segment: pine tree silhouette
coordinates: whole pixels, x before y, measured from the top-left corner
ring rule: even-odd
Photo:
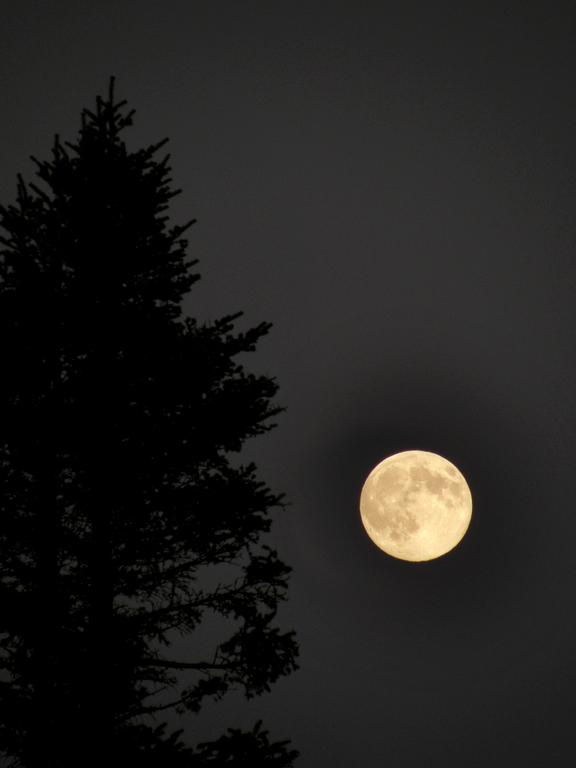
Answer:
[[[198,278],[184,235],[193,222],[171,227],[166,211],[173,196],[168,156],[156,159],[166,140],[137,151],[128,151],[123,136],[134,115],[115,99],[113,78],[106,98],[97,98],[95,111],[84,110],[77,142],[54,141],[51,160],[34,160],[39,182],[28,185],[19,177],[16,203],[0,209],[0,311],[2,375],[0,379],[0,631],[1,635],[0,748],[26,766],[99,765],[146,728],[138,718],[172,708],[197,711],[205,700],[239,687],[249,698],[268,690],[271,683],[296,668],[297,646],[293,632],[281,632],[274,622],[278,602],[285,597],[289,568],[261,540],[282,500],[257,478],[255,465],[242,466],[234,456],[248,438],[265,433],[280,409],[272,403],[278,387],[273,379],[247,372],[237,357],[253,350],[270,328],[265,322],[243,333],[237,330],[238,313],[206,325],[182,314],[181,300]],[[214,613],[226,618],[229,634],[199,656],[174,657],[171,642],[177,634],[192,635]],[[264,765],[290,765],[295,753],[273,745],[258,732]],[[191,754],[211,765],[226,740]]]

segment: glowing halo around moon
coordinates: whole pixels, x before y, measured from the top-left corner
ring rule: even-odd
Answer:
[[[442,556],[454,548],[464,536],[470,524],[472,512],[472,496],[465,478],[453,464],[438,454],[417,450],[412,450],[395,454],[383,460],[370,472],[363,486],[360,498],[360,511],[363,524],[370,538],[382,550],[395,558],[415,562],[432,560]]]

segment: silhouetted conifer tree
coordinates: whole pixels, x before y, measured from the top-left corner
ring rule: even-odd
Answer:
[[[19,176],[16,203],[0,209],[1,242],[0,263],[0,628],[1,638],[0,747],[27,766],[95,765],[148,738],[150,755],[171,754],[161,765],[218,764],[245,765],[232,755],[235,746],[248,751],[252,765],[289,766],[294,756],[282,743],[271,746],[264,731],[231,734],[194,752],[145,725],[141,718],[171,707],[196,712],[205,700],[239,687],[248,698],[268,690],[271,683],[296,668],[297,646],[292,632],[283,633],[273,624],[277,605],[285,594],[289,569],[261,539],[270,527],[270,512],[282,502],[256,476],[256,467],[232,460],[246,439],[266,432],[279,409],[271,403],[277,388],[274,380],[246,372],[237,356],[253,350],[270,325],[263,323],[243,333],[236,329],[237,314],[207,325],[182,315],[181,300],[198,277],[186,255],[188,226],[170,226],[166,212],[173,196],[168,157],[157,159],[165,141],[138,151],[128,151],[123,136],[134,115],[115,99],[112,79],[107,99],[98,98],[95,111],[84,111],[78,141],[64,144],[56,137],[49,161],[35,160],[39,183],[27,185]],[[214,613],[226,619],[227,634],[202,653],[193,633]],[[191,635],[185,656],[175,658],[171,642],[177,634]]]

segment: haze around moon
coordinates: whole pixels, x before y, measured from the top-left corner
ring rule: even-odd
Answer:
[[[415,562],[436,559],[453,549],[463,538],[470,524],[472,512],[472,496],[464,476],[451,462],[437,454],[425,451],[413,450],[395,454],[383,460],[370,472],[361,491],[360,508],[362,523],[372,541],[387,554],[399,559]]]

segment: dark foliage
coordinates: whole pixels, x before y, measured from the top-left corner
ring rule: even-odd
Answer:
[[[181,731],[166,736],[164,725],[154,729],[141,726],[129,728],[120,737],[114,756],[119,760],[129,760],[132,768],[152,768],[158,766],[167,766],[171,768],[217,768],[222,765],[231,768],[290,768],[298,755],[297,751],[290,749],[288,741],[270,743],[267,731],[262,729],[262,723],[258,722],[250,733],[230,728],[227,733],[214,742],[201,743],[194,749],[186,746],[181,740]]]
[[[278,409],[271,403],[277,388],[273,379],[248,373],[239,361],[270,328],[264,323],[243,333],[236,330],[237,314],[205,325],[181,314],[181,299],[199,277],[186,257],[188,225],[170,226],[166,212],[172,196],[168,157],[156,159],[164,142],[130,153],[122,137],[133,116],[114,97],[112,80],[108,97],[84,114],[76,143],[55,141],[49,161],[36,161],[38,184],[26,185],[20,177],[15,204],[0,208],[0,360],[0,630],[1,636],[0,747],[27,765],[65,765],[66,756],[90,748],[91,759],[110,754],[142,717],[172,707],[196,712],[208,696],[218,698],[237,687],[250,697],[268,690],[271,683],[294,669],[297,649],[292,632],[283,633],[273,624],[277,605],[285,594],[289,569],[261,540],[270,527],[270,512],[282,502],[257,477],[254,465],[242,466],[233,456],[248,438],[267,432]],[[271,765],[290,765],[294,753],[272,746],[260,730],[244,736],[235,732],[195,754],[208,766],[236,748],[262,752]],[[226,620],[227,633],[206,654],[175,658],[170,649],[174,636],[192,634],[215,614]],[[155,751],[164,742],[155,730]],[[131,734],[153,733],[142,725]]]

